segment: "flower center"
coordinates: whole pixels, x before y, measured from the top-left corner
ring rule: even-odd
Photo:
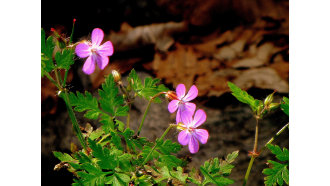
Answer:
[[[194,131],[195,128],[189,127],[188,127],[181,122],[180,122],[177,127],[177,129],[182,130],[188,130],[189,133],[190,131],[190,133]]]

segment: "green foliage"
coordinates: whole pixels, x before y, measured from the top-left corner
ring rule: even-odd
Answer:
[[[124,102],[123,96],[119,95],[118,96],[118,91],[119,91],[117,86],[112,75],[110,75],[106,77],[105,81],[102,85],[102,89],[99,89],[99,93],[100,99],[99,101],[102,109],[107,112],[112,116],[126,116],[128,112],[129,109],[127,105],[126,106],[122,105],[125,103]]]
[[[244,91],[234,84],[230,82],[228,82],[228,86],[232,92],[232,95],[236,97],[240,102],[247,104],[251,107],[253,111],[256,111],[260,105],[261,106],[262,106],[262,102],[259,100],[255,99],[245,91]]]
[[[234,167],[235,166],[230,164],[236,159],[238,155],[238,151],[234,151],[234,152],[228,155],[227,156],[225,160],[219,160],[218,158],[214,158],[210,160],[205,162],[203,166],[200,167],[200,172],[204,175],[204,179],[201,185],[205,185],[209,183],[212,183],[220,186],[232,184],[234,183],[234,181],[228,178],[227,178],[231,172],[231,171]]]
[[[283,101],[281,103],[281,108],[284,113],[289,116],[289,99],[287,97],[283,97]]]
[[[170,141],[172,140],[167,140],[165,141],[157,139],[156,141],[157,145],[155,149],[154,149],[149,157],[149,161],[151,159],[157,160],[159,165],[161,166],[165,166],[171,169],[175,167],[182,166],[184,162],[180,159],[173,155],[172,154],[176,153],[181,150],[181,145],[175,142]],[[144,146],[141,154],[143,158],[142,160],[144,160],[151,151],[154,144],[150,145],[146,145]]]
[[[85,95],[79,92],[76,92],[76,94],[72,93],[73,92],[69,93],[69,98],[71,105],[75,107],[74,110],[78,112],[80,112],[87,111],[84,116],[89,119],[98,119],[99,115],[103,112],[99,109],[98,101],[96,98],[91,95],[92,94],[86,91],[85,94]]]
[[[133,89],[140,97],[144,97],[145,99],[150,100],[152,97],[161,92],[165,92],[168,91],[168,87],[167,89],[163,84],[159,85],[156,85],[161,81],[158,79],[153,79],[150,77],[145,78],[144,83],[144,85],[142,85],[142,81],[141,80],[137,75],[136,71],[133,68],[129,74],[128,81]],[[161,101],[158,97],[153,100],[156,103],[160,103]]]
[[[263,170],[263,173],[268,176],[266,177],[265,178],[265,185],[270,186],[277,185],[283,185],[284,182],[289,185],[289,173],[288,169],[289,163],[289,153],[288,149],[284,148],[281,150],[280,146],[268,144],[267,147],[276,157],[278,160],[283,162],[284,163],[275,162],[277,161],[268,160],[270,167]]]
[[[46,41],[46,37],[45,32],[42,28],[41,31],[41,51],[42,59],[41,57],[42,66],[42,70],[49,72],[53,70],[55,66],[54,67],[53,58],[53,53],[55,46],[55,44],[53,36],[49,36]],[[43,73],[42,74],[43,76]]]
[[[64,69],[69,70],[71,65],[74,63],[73,57],[74,59],[74,54],[73,49],[63,49],[63,50],[56,53],[55,55],[55,59],[57,66],[57,68],[62,69]]]
[[[65,153],[57,152],[58,151],[53,151],[54,156],[60,160],[60,161],[65,162],[71,162],[75,161],[69,154]]]

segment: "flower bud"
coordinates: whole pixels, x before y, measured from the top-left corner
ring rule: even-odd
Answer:
[[[269,106],[269,110],[273,110],[277,108],[280,104],[278,103],[271,103]]]
[[[114,70],[112,70],[112,75],[114,78],[114,80],[117,84],[120,80],[121,82],[121,76],[118,71]]]
[[[175,92],[173,91],[168,91],[167,93],[166,91],[165,97],[169,100],[178,100],[178,98]]]
[[[272,94],[268,95],[264,101],[264,105],[267,107],[271,104],[273,100],[273,96],[276,91],[275,90]]]

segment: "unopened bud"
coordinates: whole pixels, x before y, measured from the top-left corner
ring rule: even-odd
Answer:
[[[267,107],[271,104],[273,100],[273,96],[276,91],[275,90],[272,94],[268,95],[264,101],[264,105]]]
[[[112,70],[112,75],[114,78],[114,80],[117,84],[120,80],[121,82],[121,76],[118,71],[114,70]]]
[[[73,25],[76,21],[76,20],[74,17],[73,21]]]
[[[277,108],[280,104],[278,103],[271,103],[269,106],[269,110],[273,110]]]
[[[166,91],[165,97],[169,100],[178,100],[178,98],[175,92],[173,91],[168,91],[167,93]]]

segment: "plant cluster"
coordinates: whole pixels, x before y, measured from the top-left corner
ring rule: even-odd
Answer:
[[[198,88],[194,84],[186,94],[186,87],[182,84],[177,85],[175,92],[170,90],[157,79],[147,77],[142,81],[133,68],[129,74],[125,85],[121,76],[116,70],[106,77],[104,82],[95,95],[89,92],[70,92],[66,87],[68,71],[74,63],[75,54],[81,58],[87,58],[83,66],[83,72],[88,75],[94,72],[97,65],[102,70],[109,64],[109,58],[114,50],[111,41],[102,42],[104,35],[102,30],[97,28],[92,31],[91,41],[83,41],[72,43],[74,24],[70,38],[68,38],[52,30],[52,34],[46,39],[46,34],[42,28],[41,33],[41,75],[47,77],[58,89],[58,96],[64,100],[76,135],[82,148],[80,149],[75,144],[71,144],[71,153],[54,152],[54,154],[61,162],[55,166],[55,170],[65,168],[75,176],[72,185],[186,185],[190,183],[201,185],[226,185],[233,184],[234,180],[229,178],[231,171],[234,167],[233,163],[239,153],[235,151],[229,154],[224,159],[216,157],[205,162],[198,168],[187,168],[188,162],[186,158],[177,158],[177,154],[186,144],[191,153],[197,153],[199,149],[199,143],[204,144],[208,142],[209,134],[207,130],[198,128],[206,121],[206,113],[201,109],[196,110],[196,105],[190,102],[198,96]],[[254,98],[230,82],[228,84],[234,96],[240,101],[250,105],[257,120],[255,147],[251,153],[251,161],[245,177],[246,182],[254,160],[265,149],[257,150],[258,120],[271,111],[279,107],[288,115],[288,99],[284,98],[281,103],[273,103],[273,94],[269,95],[263,102]],[[164,96],[170,101],[168,105],[169,114],[176,112],[176,122],[169,125],[162,135],[153,142],[140,134],[151,103],[164,103]],[[288,124],[274,136],[266,145],[281,163],[269,160],[270,168],[266,168],[263,172],[266,176],[264,184],[269,185],[288,183],[288,150],[271,144],[275,137],[279,135],[288,125]],[[138,96],[147,100],[148,104],[137,131],[130,129],[130,113],[131,105]],[[94,129],[89,123],[83,128],[79,123],[74,112],[83,112],[85,117],[101,124],[100,128]],[[179,130],[178,143],[166,138],[167,133],[172,129]],[[58,72],[61,68],[66,74],[62,77]],[[126,116],[126,121],[119,120],[118,116]]]

